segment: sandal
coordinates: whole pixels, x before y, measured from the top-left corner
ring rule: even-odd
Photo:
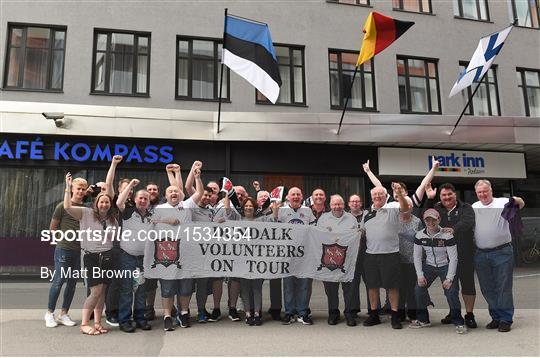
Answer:
[[[80,328],[80,332],[83,334],[92,336],[101,334],[101,332],[94,327],[92,327],[89,325],[81,325]]]
[[[99,334],[104,334],[108,333],[108,330],[103,327],[100,323],[96,323],[93,328],[99,332]]]

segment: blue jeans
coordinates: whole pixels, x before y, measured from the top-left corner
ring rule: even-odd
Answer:
[[[63,284],[66,283],[66,287],[64,293],[62,307],[66,312],[69,310],[75,291],[77,279],[72,277],[73,275],[73,271],[77,271],[81,269],[80,260],[81,255],[79,251],[69,250],[61,248],[57,246],[54,252],[54,275],[51,286],[49,291],[48,308],[49,311],[54,312],[57,301]],[[65,274],[67,269],[71,269],[71,275],[67,277],[61,274],[62,267]]]
[[[301,316],[306,315],[309,304],[309,287],[311,283],[311,279],[307,278],[287,277],[283,279],[284,299],[285,313],[291,315],[297,314]]]
[[[491,251],[477,249],[474,259],[475,266],[482,294],[487,302],[491,318],[496,321],[501,321],[510,324],[513,322],[514,307],[512,293],[514,258],[512,245],[503,248]]]
[[[129,322],[132,316],[132,307],[133,305],[133,318],[135,322],[142,323],[146,322],[144,316],[146,305],[146,294],[144,285],[139,285],[134,295],[133,292],[133,278],[122,277],[120,284],[119,307],[119,315],[118,319],[121,324]],[[120,268],[123,272],[129,271],[133,272],[137,266],[141,271],[143,268],[143,256],[133,256],[123,251],[120,253],[120,260],[119,264]]]
[[[424,276],[427,281],[427,285],[423,287],[416,285],[415,290],[417,311],[416,316],[417,320],[423,322],[429,322],[429,315],[427,307],[430,302],[430,299],[428,289],[438,276],[443,283],[445,281],[448,269],[448,265],[440,267],[435,267],[424,264],[423,269]],[[450,316],[454,325],[464,325],[464,320],[461,314],[461,304],[459,298],[459,287],[458,280],[453,280],[451,287],[443,290],[450,308]]]

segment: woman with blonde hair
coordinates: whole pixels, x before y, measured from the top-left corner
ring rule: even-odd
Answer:
[[[86,275],[87,284],[90,289],[90,294],[84,303],[82,313],[81,333],[91,335],[103,334],[109,332],[101,324],[101,320],[105,299],[106,287],[110,282],[105,272],[112,269],[112,251],[114,234],[118,229],[118,225],[112,205],[112,198],[105,192],[99,193],[95,199],[92,209],[84,207],[76,207],[71,204],[70,195],[72,183],[72,178],[70,172],[66,176],[66,186],[64,200],[64,207],[67,212],[80,223],[79,239],[81,243],[81,248],[84,254],[83,259],[83,265]],[[94,314],[94,326],[89,325],[90,317],[93,310]]]

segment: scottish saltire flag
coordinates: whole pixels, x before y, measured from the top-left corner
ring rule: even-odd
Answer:
[[[481,38],[467,68],[462,72],[451,90],[449,97],[451,97],[457,93],[470,86],[474,82],[479,82],[480,80],[489,69],[496,56],[500,52],[505,40],[513,27],[513,24],[504,29],[491,35]]]
[[[225,18],[225,25],[224,42],[222,60],[225,65],[245,79],[261,92],[265,97],[273,103],[277,101],[279,94],[281,83],[282,85],[278,64],[269,29],[267,24],[258,23],[228,15]]]

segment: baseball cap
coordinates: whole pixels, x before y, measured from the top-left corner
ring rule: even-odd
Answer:
[[[424,212],[423,217],[425,219],[429,217],[434,219],[439,220],[440,219],[440,215],[438,211],[434,209],[429,209]]]

